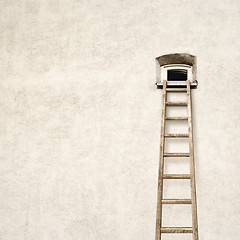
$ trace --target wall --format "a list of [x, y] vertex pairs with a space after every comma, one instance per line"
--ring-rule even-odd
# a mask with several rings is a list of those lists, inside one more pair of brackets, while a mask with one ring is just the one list
[[[1, 17], [0, 56], [0, 165], [0, 193], [0, 240], [111, 240], [154, 239], [161, 112], [161, 91], [155, 88], [155, 57], [166, 53], [187, 52], [197, 56], [199, 89], [193, 91], [194, 123], [199, 229], [200, 239], [238, 240], [240, 232], [239, 184], [240, 179], [239, 170], [240, 118], [239, 111], [240, 97], [239, 66], [240, 52], [239, 10], [240, 2], [236, 0], [219, 1], [215, 0], [202, 1], [116, 0], [109, 1], [97, 0], [80, 1], [74, 0], [0, 0]], [[177, 222], [184, 212], [180, 210], [173, 221]], [[190, 239], [190, 235], [180, 238], [174, 237], [170, 239]], [[180, 192], [175, 184], [172, 192]]]

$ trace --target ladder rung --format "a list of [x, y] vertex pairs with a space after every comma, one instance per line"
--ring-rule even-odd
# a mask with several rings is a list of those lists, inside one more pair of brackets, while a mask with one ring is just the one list
[[188, 157], [191, 155], [188, 153], [164, 153], [163, 156], [166, 157]]
[[166, 102], [166, 105], [169, 106], [187, 106], [187, 102]]
[[187, 138], [190, 136], [187, 134], [165, 134], [165, 137], [168, 138]]
[[165, 117], [165, 120], [188, 120], [188, 117]]
[[187, 92], [187, 89], [185, 88], [166, 88], [166, 91], [169, 92]]
[[190, 174], [164, 174], [163, 177], [163, 179], [190, 179]]
[[193, 233], [193, 231], [192, 227], [162, 227], [161, 229], [161, 233]]
[[191, 199], [163, 199], [162, 202], [162, 204], [191, 204]]

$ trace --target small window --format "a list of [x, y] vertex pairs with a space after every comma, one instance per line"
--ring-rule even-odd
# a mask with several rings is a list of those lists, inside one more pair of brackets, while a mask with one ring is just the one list
[[186, 82], [186, 80], [188, 80], [192, 81], [193, 79], [193, 77], [192, 66], [181, 64], [173, 64], [169, 65], [165, 65], [161, 67], [161, 81], [166, 80], [170, 82]]
[[171, 69], [173, 70], [168, 70], [167, 73], [167, 80], [170, 81], [186, 81], [188, 78], [187, 73], [189, 72], [185, 69]]

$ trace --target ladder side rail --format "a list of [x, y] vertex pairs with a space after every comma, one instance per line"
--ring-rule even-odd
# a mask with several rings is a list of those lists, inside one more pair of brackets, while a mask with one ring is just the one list
[[193, 137], [192, 118], [191, 99], [191, 95], [190, 82], [191, 81], [187, 80], [187, 88], [188, 108], [188, 123], [189, 143], [190, 163], [190, 164], [191, 188], [192, 208], [192, 222], [193, 236], [193, 240], [198, 240], [198, 230], [197, 211], [196, 190], [195, 175], [195, 167], [194, 156]]
[[162, 106], [162, 110], [161, 129], [160, 150], [159, 164], [158, 183], [157, 203], [156, 222], [156, 227], [155, 240], [161, 240], [161, 236], [162, 218], [162, 205], [163, 187], [163, 179], [164, 159], [164, 148], [165, 143], [164, 139], [165, 131], [165, 126], [166, 106], [166, 96], [167, 98], [166, 91], [166, 87], [167, 83], [165, 79], [163, 82], [163, 87]]

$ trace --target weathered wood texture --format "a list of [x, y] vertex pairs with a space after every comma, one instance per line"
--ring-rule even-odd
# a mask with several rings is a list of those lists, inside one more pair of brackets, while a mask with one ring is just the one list
[[188, 153], [164, 153], [164, 157], [188, 157], [191, 155]]
[[161, 232], [164, 233], [192, 233], [193, 231], [194, 230], [190, 227], [163, 227], [162, 229], [161, 227]]
[[[161, 240], [161, 233], [193, 233], [193, 240], [198, 240], [198, 234], [197, 211], [196, 195], [195, 174], [193, 143], [192, 114], [191, 105], [191, 92], [190, 81], [188, 80], [186, 89], [177, 89], [179, 88], [172, 89], [166, 88], [167, 83], [165, 80], [163, 83], [163, 91], [162, 112], [161, 131], [160, 154], [159, 168], [158, 189], [157, 207], [156, 220], [156, 231], [155, 240]], [[162, 204], [192, 204], [192, 227], [162, 227]], [[191, 187], [191, 199], [163, 199], [163, 179], [190, 179]], [[165, 157], [189, 157], [190, 161], [190, 174], [164, 174], [163, 170], [164, 168], [164, 161]], [[189, 153], [164, 153], [165, 142], [165, 138], [189, 138]], [[188, 134], [165, 134], [165, 120], [188, 120]], [[187, 106], [188, 112], [188, 117], [166, 117], [166, 106]], [[167, 92], [187, 92], [187, 103], [183, 102], [167, 102]]]
[[191, 199], [163, 199], [162, 202], [162, 204], [191, 204]]
[[165, 138], [187, 138], [190, 136], [187, 134], [165, 134]]
[[185, 88], [167, 88], [166, 91], [169, 92], [187, 92], [187, 89]]
[[185, 102], [166, 102], [166, 105], [169, 106], [187, 106], [187, 103]]
[[188, 108], [188, 125], [189, 141], [190, 161], [190, 166], [191, 184], [191, 188], [192, 208], [192, 218], [193, 236], [193, 240], [198, 240], [198, 230], [197, 211], [196, 193], [195, 174], [195, 166], [194, 157], [193, 138], [192, 118], [191, 99], [191, 93], [190, 82], [188, 79], [187, 84], [187, 88]]
[[160, 154], [159, 167], [158, 186], [157, 208], [156, 219], [156, 231], [155, 240], [161, 240], [161, 236], [162, 218], [162, 204], [163, 184], [163, 179], [164, 159], [164, 145], [165, 125], [166, 107], [165, 102], [166, 104], [166, 81], [163, 81], [163, 89], [162, 108], [162, 112], [161, 131]]
[[163, 174], [163, 179], [190, 179], [190, 174]]
[[188, 117], [166, 117], [165, 120], [188, 120]]

